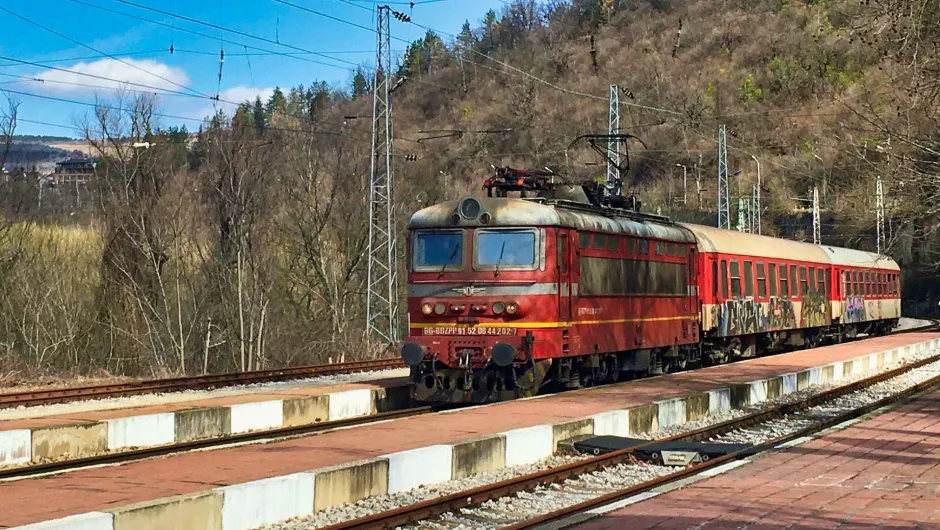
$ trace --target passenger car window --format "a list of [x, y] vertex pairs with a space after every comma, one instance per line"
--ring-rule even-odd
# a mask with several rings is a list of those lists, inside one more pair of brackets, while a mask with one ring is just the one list
[[770, 296], [777, 296], [778, 292], [777, 277], [777, 267], [775, 263], [768, 263], [768, 276]]
[[722, 296], [723, 298], [727, 299], [729, 294], [728, 291], [728, 268], [726, 260], [721, 260], [721, 274]]
[[732, 297], [741, 297], [741, 287], [740, 266], [737, 260], [731, 260], [730, 267], [731, 291]]
[[592, 249], [602, 250], [605, 246], [606, 242], [606, 236], [602, 234], [593, 234], [593, 240]]
[[751, 297], [754, 293], [753, 294], [754, 286], [753, 288], [754, 281], [753, 270], [753, 266], [751, 261], [744, 261], [744, 282], [745, 296]]
[[580, 249], [588, 248], [590, 244], [590, 234], [583, 232], [579, 234], [578, 245]]
[[757, 262], [757, 284], [758, 288], [757, 291], [759, 297], [763, 298], [767, 296], [767, 289], [765, 273], [765, 264], [762, 262]]
[[789, 298], [790, 296], [789, 285], [787, 271], [787, 264], [779, 264], [780, 280], [780, 295], [785, 298]]

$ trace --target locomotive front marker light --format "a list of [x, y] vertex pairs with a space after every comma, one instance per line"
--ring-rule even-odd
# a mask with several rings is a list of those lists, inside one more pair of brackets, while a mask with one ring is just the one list
[[447, 308], [445, 304], [440, 302], [436, 304], [434, 308], [434, 312], [438, 315], [443, 315], [446, 311]]
[[424, 315], [430, 315], [432, 314], [434, 309], [432, 305], [429, 303], [425, 303], [421, 305], [421, 310]]
[[401, 352], [401, 356], [404, 363], [409, 366], [417, 366], [424, 359], [425, 352], [423, 347], [413, 342], [407, 342], [402, 347]]
[[461, 216], [469, 220], [477, 218], [480, 214], [482, 210], [482, 206], [479, 201], [471, 197], [470, 197], [463, 200], [459, 203], [458, 210]]
[[511, 315], [515, 315], [519, 310], [519, 305], [514, 302], [510, 302], [506, 304], [505, 310], [507, 314]]
[[501, 302], [494, 302], [492, 307], [493, 313], [497, 315], [502, 314], [505, 309], [505, 304]]
[[516, 354], [516, 350], [512, 345], [500, 342], [493, 346], [491, 357], [493, 362], [499, 366], [503, 367], [508, 366], [514, 361]]

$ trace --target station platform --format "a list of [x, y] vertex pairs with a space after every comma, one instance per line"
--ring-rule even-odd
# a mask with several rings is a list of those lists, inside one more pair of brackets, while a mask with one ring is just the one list
[[741, 529], [764, 530], [789, 528], [888, 529], [940, 529], [940, 390], [908, 402], [893, 410], [804, 443], [753, 461], [724, 473], [622, 508], [577, 526], [578, 530], [636, 529], [683, 530]]
[[[582, 434], [632, 435], [693, 421], [729, 408], [755, 404], [814, 385], [834, 382], [854, 374], [864, 374], [922, 351], [937, 351], [940, 333], [909, 333], [753, 359], [742, 362], [601, 387], [360, 426], [304, 438], [191, 453], [117, 466], [93, 468], [45, 477], [0, 483], [0, 529], [72, 516], [101, 517], [101, 524], [90, 528], [130, 528], [120, 521], [140, 520], [145, 512], [164, 519], [150, 520], [147, 527], [224, 528], [251, 528], [224, 524], [227, 518], [259, 525], [365, 498], [533, 461], [552, 455], [559, 440]], [[72, 528], [52, 525], [42, 528]]]

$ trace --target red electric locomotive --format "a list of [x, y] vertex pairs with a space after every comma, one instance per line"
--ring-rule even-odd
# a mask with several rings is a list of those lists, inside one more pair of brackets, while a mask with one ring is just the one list
[[[446, 202], [420, 210], [411, 217], [408, 253], [408, 301], [410, 333], [400, 352], [411, 369], [412, 397], [421, 402], [476, 403], [530, 396], [549, 386], [574, 388], [684, 368], [688, 363], [725, 361], [775, 349], [813, 345], [827, 339], [837, 341], [860, 332], [887, 332], [900, 318], [898, 267], [890, 258], [858, 251], [825, 247], [695, 225], [678, 224], [665, 217], [639, 213], [631, 201], [601, 202], [592, 183], [579, 186], [554, 182], [556, 175], [502, 168], [485, 184], [489, 197]], [[521, 191], [521, 198], [507, 198], [509, 191]]]

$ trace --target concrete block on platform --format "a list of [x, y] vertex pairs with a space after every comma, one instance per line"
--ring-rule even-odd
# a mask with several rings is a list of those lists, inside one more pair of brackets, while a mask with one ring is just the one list
[[392, 494], [412, 489], [422, 485], [434, 484], [450, 480], [453, 460], [453, 447], [449, 445], [433, 445], [381, 456], [389, 461], [388, 474], [388, 493]]
[[32, 441], [31, 431], [27, 429], [19, 429], [15, 430], [0, 431], [0, 465], [8, 465], [25, 464], [30, 462], [32, 457]]
[[831, 381], [837, 381], [841, 380], [844, 376], [844, 362], [835, 362], [827, 366], [827, 368], [831, 367]]
[[[824, 367], [814, 367], [809, 369], [809, 386], [821, 385], [823, 382], [823, 375]], [[802, 390], [803, 386], [799, 389]]]
[[377, 388], [372, 391], [373, 397], [373, 410], [377, 413], [388, 412], [402, 410], [410, 406], [410, 391], [408, 386], [404, 385], [402, 386], [396, 386], [381, 388]]
[[382, 496], [388, 494], [389, 460], [382, 458], [347, 463], [315, 470], [314, 505], [315, 512], [372, 497]]
[[89, 512], [58, 519], [29, 524], [10, 528], [10, 530], [113, 530], [113, 515], [109, 513], [99, 512]]
[[798, 373], [790, 373], [788, 374], [783, 374], [781, 377], [781, 381], [782, 383], [780, 393], [782, 395], [786, 395], [798, 391]]
[[552, 449], [553, 453], [557, 450], [559, 442], [573, 438], [577, 436], [588, 435], [594, 434], [594, 424], [592, 418], [581, 418], [558, 423], [552, 425], [553, 438], [552, 445]]
[[313, 514], [315, 477], [313, 473], [297, 473], [218, 488], [223, 494], [222, 517], [222, 530], [247, 530], [266, 524], [275, 523], [286, 519]]
[[365, 416], [373, 413], [373, 393], [371, 389], [358, 389], [338, 392], [329, 394], [329, 421], [337, 420], [347, 418]]
[[747, 383], [748, 389], [748, 394], [747, 403], [751, 405], [759, 404], [765, 402], [768, 398], [768, 389], [767, 380], [760, 380]]
[[856, 358], [845, 361], [842, 363], [843, 369], [843, 377], [847, 377], [858, 374], [862, 373], [862, 364], [860, 358]]
[[494, 435], [463, 441], [452, 445], [453, 450], [451, 475], [452, 479], [459, 479], [482, 473], [501, 469], [505, 466], [506, 454], [506, 438], [499, 435]]
[[505, 454], [506, 458], [505, 466], [509, 467], [531, 463], [552, 456], [554, 449], [554, 434], [552, 425], [537, 425], [531, 427], [516, 429], [502, 433], [506, 440]]
[[774, 376], [765, 380], [766, 392], [766, 399], [771, 400], [779, 398], [782, 394], [783, 382], [782, 376]]
[[697, 421], [706, 418], [709, 413], [709, 395], [706, 391], [700, 393], [692, 394], [685, 396], [686, 406], [686, 419], [688, 422]]
[[286, 427], [306, 425], [328, 420], [329, 410], [329, 396], [325, 394], [321, 395], [287, 399], [283, 400], [282, 417], [282, 425]]
[[231, 409], [227, 407], [212, 407], [208, 408], [198, 408], [179, 411], [175, 412], [175, 433], [177, 442], [191, 441], [224, 436], [230, 434], [231, 418]]
[[264, 401], [236, 404], [231, 406], [231, 433], [237, 433], [278, 428], [283, 425], [283, 400], [268, 400]]
[[665, 400], [654, 402], [657, 406], [659, 429], [669, 428], [687, 423], [687, 417], [686, 402], [685, 398], [674, 398], [676, 399]]
[[654, 433], [659, 430], [658, 413], [658, 406], [654, 403], [643, 405], [628, 409], [629, 415], [630, 434]]
[[149, 447], [173, 443], [175, 439], [175, 421], [173, 413], [159, 413], [111, 419], [106, 421], [108, 428], [108, 449], [113, 451], [130, 447]]
[[711, 390], [707, 391], [708, 399], [708, 412], [710, 416], [731, 410], [731, 388], [719, 388]]
[[834, 381], [835, 368], [835, 364], [826, 365], [821, 368], [821, 383], [827, 383]]
[[594, 422], [594, 435], [599, 436], [608, 435], [626, 437], [630, 435], [629, 424], [629, 410], [613, 410], [593, 415], [592, 418]]
[[223, 497], [220, 491], [207, 491], [192, 494], [167, 497], [121, 507], [110, 511], [114, 516], [114, 530], [177, 529], [222, 530], [222, 511]]
[[734, 409], [741, 408], [747, 406], [750, 398], [750, 386], [745, 383], [740, 384], [734, 384], [730, 386], [730, 400], [731, 408]]
[[93, 422], [87, 423], [40, 428], [32, 430], [32, 442], [31, 453], [32, 460], [37, 462], [50, 460], [71, 459], [103, 454], [107, 451], [108, 443], [108, 425], [103, 422]]
[[868, 363], [867, 372], [874, 372], [878, 370], [883, 363], [883, 353], [873, 353], [868, 356]]

